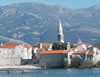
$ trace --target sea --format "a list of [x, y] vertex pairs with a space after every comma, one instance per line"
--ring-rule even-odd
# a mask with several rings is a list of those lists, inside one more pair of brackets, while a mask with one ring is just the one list
[[11, 70], [7, 71], [0, 71], [0, 77], [100, 77], [100, 68], [93, 68], [91, 69], [45, 69], [31, 70], [27, 70], [26, 72], [24, 71], [25, 72], [21, 71], [9, 71]]

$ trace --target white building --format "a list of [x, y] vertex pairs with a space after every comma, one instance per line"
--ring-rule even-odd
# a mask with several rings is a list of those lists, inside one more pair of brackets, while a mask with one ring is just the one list
[[21, 59], [32, 59], [32, 47], [27, 45], [18, 45], [11, 43], [7, 43], [1, 46], [0, 47], [0, 65], [20, 65], [21, 63]]
[[39, 58], [40, 52], [43, 51], [48, 51], [52, 50], [52, 44], [48, 43], [38, 43], [33, 46], [33, 51], [36, 57]]
[[17, 47], [16, 45], [14, 52], [15, 50], [16, 55], [22, 58], [23, 59], [32, 59], [32, 47], [27, 45], [18, 45]]

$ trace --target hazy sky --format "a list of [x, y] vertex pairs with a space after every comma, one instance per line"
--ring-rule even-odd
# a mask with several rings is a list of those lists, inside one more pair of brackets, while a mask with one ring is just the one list
[[36, 2], [50, 4], [54, 4], [64, 6], [68, 8], [84, 8], [92, 6], [98, 4], [100, 4], [100, 0], [0, 0], [0, 5], [4, 5], [14, 3], [27, 2]]

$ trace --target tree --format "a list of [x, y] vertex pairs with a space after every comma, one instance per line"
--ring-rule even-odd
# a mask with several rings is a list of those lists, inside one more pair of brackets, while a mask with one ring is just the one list
[[67, 48], [67, 44], [61, 43], [63, 44], [54, 43], [52, 47], [53, 50], [66, 50]]
[[83, 60], [78, 56], [74, 56], [76, 57], [72, 58], [71, 65], [73, 67], [79, 67], [83, 62]]

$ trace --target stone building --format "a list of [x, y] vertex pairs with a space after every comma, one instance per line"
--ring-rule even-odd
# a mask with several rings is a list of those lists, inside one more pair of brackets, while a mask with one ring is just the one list
[[[91, 45], [83, 43], [80, 44], [74, 44], [75, 46], [75, 48], [69, 48], [66, 50], [58, 50], [44, 51], [40, 52], [40, 65], [45, 68], [45, 67], [48, 68], [58, 67], [62, 67], [66, 66], [64, 65], [65, 63], [68, 67], [72, 65], [72, 60], [77, 57], [82, 61], [83, 61], [82, 65], [84, 65], [86, 67], [91, 67], [92, 66], [92, 62], [94, 66], [99, 60], [100, 62], [100, 50], [98, 48], [94, 47]], [[70, 47], [70, 44], [68, 44], [68, 47]]]
[[43, 51], [47, 51], [52, 50], [52, 44], [50, 43], [38, 43], [33, 46], [33, 51], [36, 57], [39, 58], [40, 58], [40, 52]]
[[7, 43], [5, 44], [0, 46], [0, 65], [20, 65], [23, 58], [24, 59], [32, 59], [32, 47], [27, 45], [18, 45], [11, 43]]
[[[71, 48], [71, 46], [69, 42], [68, 42], [67, 46], [67, 50], [54, 50], [50, 49], [49, 51], [49, 47], [52, 48], [51, 46], [47, 44], [46, 46], [44, 45], [42, 44], [44, 43], [35, 44], [37, 45], [33, 46], [34, 48], [34, 52], [36, 55], [36, 57], [39, 53], [40, 63], [40, 65], [44, 67], [64, 67], [64, 63], [66, 58], [66, 63], [68, 66], [72, 65], [72, 60], [76, 57], [81, 60], [85, 62], [82, 63], [85, 64], [87, 60], [87, 64], [90, 64], [88, 63], [89, 61], [92, 65], [93, 62], [94, 66], [99, 60], [100, 62], [100, 50], [97, 48], [91, 45], [83, 43], [80, 39], [79, 39], [77, 44], [73, 44], [73, 48]], [[57, 44], [62, 45], [60, 44], [64, 43], [64, 37], [62, 25], [60, 20], [59, 19], [58, 32]], [[78, 62], [77, 59], [76, 61]]]
[[40, 52], [40, 66], [44, 68], [58, 68], [65, 67], [65, 63], [64, 65], [65, 61], [64, 63], [64, 58], [66, 58], [68, 53], [70, 50], [52, 50], [50, 51], [44, 51]]

